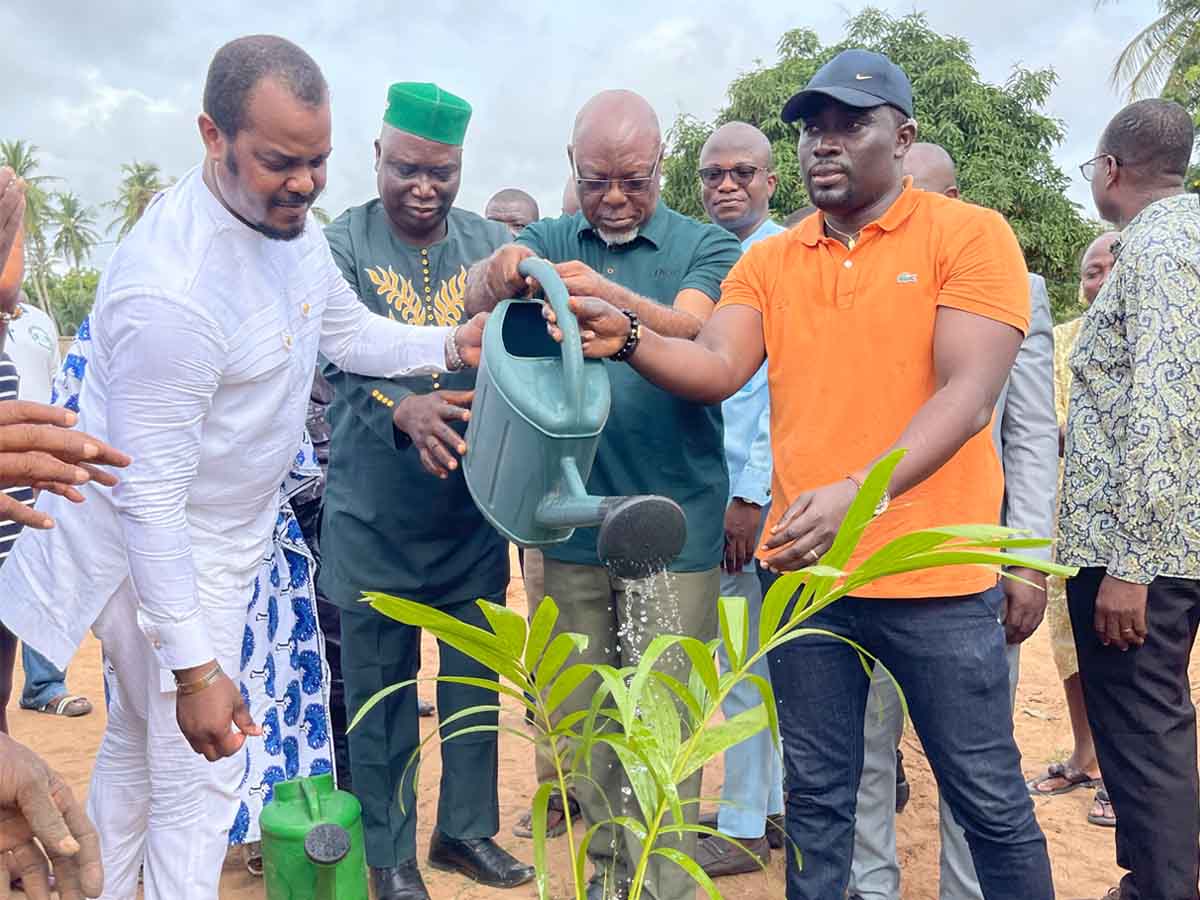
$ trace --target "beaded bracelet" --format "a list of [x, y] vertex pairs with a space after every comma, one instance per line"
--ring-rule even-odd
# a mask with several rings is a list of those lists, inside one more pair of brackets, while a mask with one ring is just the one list
[[640, 341], [640, 334], [641, 328], [639, 319], [636, 313], [629, 310], [621, 310], [630, 320], [631, 327], [630, 332], [624, 345], [609, 358], [615, 361], [620, 362], [629, 359], [635, 351]]

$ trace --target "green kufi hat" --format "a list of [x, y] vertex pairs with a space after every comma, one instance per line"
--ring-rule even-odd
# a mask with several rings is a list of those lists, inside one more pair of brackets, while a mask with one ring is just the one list
[[463, 142], [472, 111], [469, 103], [431, 83], [404, 83], [391, 84], [388, 93], [388, 103], [383, 122], [395, 128], [429, 140], [460, 147]]

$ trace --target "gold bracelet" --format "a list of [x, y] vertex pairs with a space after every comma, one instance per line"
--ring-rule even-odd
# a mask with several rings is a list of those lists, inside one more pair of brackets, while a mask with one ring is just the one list
[[177, 694], [180, 696], [188, 696], [199, 692], [210, 686], [222, 676], [223, 672], [218, 662], [212, 669], [199, 679], [191, 682], [176, 682]]

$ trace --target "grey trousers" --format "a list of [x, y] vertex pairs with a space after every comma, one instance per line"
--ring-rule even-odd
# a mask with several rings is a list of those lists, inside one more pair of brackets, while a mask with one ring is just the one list
[[[864, 765], [857, 798], [856, 825], [849, 894], [867, 900], [900, 900], [900, 870], [897, 858], [895, 819], [896, 785], [896, 752], [904, 726], [903, 711], [895, 684], [877, 665], [869, 693], [864, 729]], [[945, 801], [940, 799], [940, 900], [984, 900], [964, 833]], [[1020, 645], [1009, 645], [1010, 700], [1014, 703], [1019, 674]]]
[[[544, 591], [557, 602], [560, 612], [554, 632], [574, 632], [588, 636], [588, 648], [567, 661], [623, 666], [635, 664], [654, 637], [663, 633], [688, 635], [705, 642], [715, 637], [719, 631], [717, 605], [720, 580], [719, 568], [697, 573], [677, 573], [655, 576], [648, 591], [627, 591], [630, 582], [614, 577], [604, 567], [567, 564], [546, 558], [544, 565]], [[587, 827], [619, 815], [642, 817], [625, 772], [612, 750], [601, 745], [592, 752], [592, 782], [581, 780], [575, 783], [575, 792]], [[598, 873], [607, 873], [614, 883], [625, 883], [642, 853], [641, 843], [626, 829], [610, 826], [598, 830], [588, 849]], [[654, 857], [647, 871], [644, 895], [657, 900], [694, 900], [696, 884], [682, 868], [662, 857]], [[599, 679], [590, 679], [573, 692], [554, 713], [556, 720], [589, 706]], [[687, 684], [691, 666], [685, 654], [675, 648], [659, 658], [657, 668]], [[681, 799], [687, 801], [700, 797], [702, 771], [697, 771], [677, 787]], [[673, 846], [694, 858], [696, 833], [688, 833], [677, 838], [660, 840], [659, 846]], [[685, 816], [692, 825], [698, 820], [699, 804], [686, 805]]]

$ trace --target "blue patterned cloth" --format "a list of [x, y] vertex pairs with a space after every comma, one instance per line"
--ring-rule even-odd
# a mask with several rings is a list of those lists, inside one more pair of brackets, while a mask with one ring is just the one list
[[[310, 438], [304, 433], [291, 470], [280, 489], [279, 508], [272, 544], [262, 562], [248, 603], [238, 684], [255, 721], [263, 727], [263, 738], [248, 740], [244, 746], [244, 773], [240, 787], [241, 802], [230, 832], [231, 845], [260, 840], [259, 818], [263, 805], [272, 798], [274, 783], [299, 776], [319, 774], [332, 771], [332, 742], [330, 738], [327, 690], [329, 681], [322, 632], [318, 626], [313, 578], [314, 561], [292, 509], [290, 499], [323, 477]], [[53, 384], [51, 402], [76, 411], [91, 340], [89, 322], [85, 318]]]

